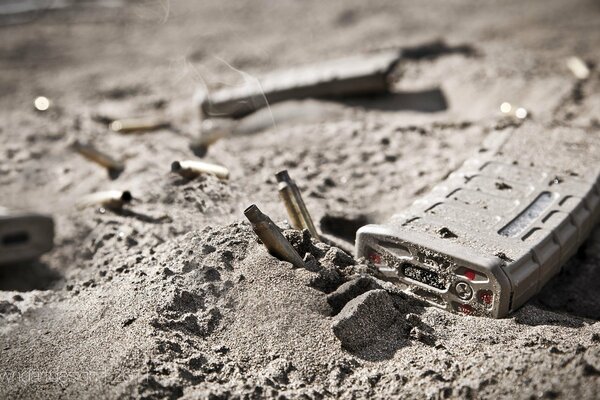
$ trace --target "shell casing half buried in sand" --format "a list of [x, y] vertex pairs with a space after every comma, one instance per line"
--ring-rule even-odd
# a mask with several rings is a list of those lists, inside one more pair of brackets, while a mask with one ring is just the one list
[[270, 253], [281, 260], [289, 262], [296, 267], [304, 267], [304, 262], [298, 253], [284, 236], [279, 228], [269, 217], [261, 212], [256, 205], [253, 204], [244, 211], [244, 214], [250, 222], [254, 231], [261, 240]]
[[82, 143], [78, 141], [75, 141], [72, 146], [73, 149], [87, 159], [100, 165], [104, 167], [108, 170], [110, 176], [115, 177], [119, 175], [123, 171], [125, 167], [123, 163], [115, 159], [109, 155], [99, 150], [92, 145], [88, 143]]
[[285, 182], [280, 182], [278, 186], [279, 195], [285, 206], [290, 220], [291, 225], [296, 229], [300, 230], [304, 229], [304, 226], [302, 216], [296, 204], [293, 189], [290, 185]]
[[98, 192], [86, 196], [77, 204], [80, 209], [93, 206], [97, 206], [108, 209], [115, 210], [121, 210], [125, 204], [130, 203], [133, 198], [130, 192], [128, 191], [111, 190], [111, 191]]
[[566, 64], [569, 69], [576, 78], [580, 80], [585, 80], [589, 78], [590, 74], [590, 70], [586, 62], [580, 58], [575, 56], [567, 58]]
[[170, 126], [169, 122], [163, 119], [154, 117], [140, 117], [138, 118], [126, 118], [113, 121], [110, 125], [110, 129], [116, 132], [123, 133], [140, 133], [164, 128]]
[[314, 238], [319, 240], [319, 234], [315, 227], [309, 212], [308, 211], [303, 200], [299, 189], [295, 183], [290, 177], [286, 169], [277, 173], [276, 177], [279, 184], [278, 189], [282, 200], [285, 204], [286, 208], [292, 224], [295, 228], [300, 230], [307, 229]]
[[220, 179], [229, 179], [229, 170], [225, 167], [219, 165], [193, 160], [185, 160], [183, 161], [174, 161], [171, 165], [171, 171], [177, 173], [187, 179], [192, 179], [203, 174], [209, 174], [214, 175]]

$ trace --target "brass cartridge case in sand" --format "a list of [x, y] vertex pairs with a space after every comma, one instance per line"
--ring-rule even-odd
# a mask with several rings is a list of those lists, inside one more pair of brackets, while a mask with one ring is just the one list
[[320, 238], [316, 228], [301, 196], [299, 189], [295, 183], [290, 177], [286, 169], [275, 174], [278, 182], [279, 182], [279, 191], [281, 198], [285, 205], [292, 224], [295, 228], [300, 230], [307, 229], [313, 237], [318, 240]]
[[296, 229], [300, 230], [304, 229], [304, 226], [302, 216], [296, 204], [294, 192], [292, 187], [288, 183], [284, 182], [280, 182], [278, 187], [279, 195], [285, 206], [290, 220], [291, 225]]
[[137, 118], [129, 118], [121, 119], [113, 121], [110, 125], [110, 129], [116, 132], [123, 133], [130, 133], [143, 132], [155, 130], [166, 127], [170, 125], [168, 122], [163, 119], [151, 117], [141, 117]]
[[99, 206], [107, 209], [116, 210], [121, 210], [126, 203], [130, 203], [133, 198], [129, 191], [111, 190], [113, 191], [98, 192], [84, 197], [78, 204], [79, 209], [92, 206]]
[[575, 56], [567, 58], [566, 64], [569, 69], [576, 78], [580, 80], [585, 80], [589, 78], [591, 72], [589, 67], [588, 67], [587, 63], [580, 58]]
[[176, 173], [188, 179], [193, 179], [193, 178], [203, 174], [209, 174], [214, 175], [220, 179], [228, 179], [229, 175], [229, 170], [225, 167], [219, 165], [193, 160], [187, 160], [183, 161], [174, 161], [171, 165], [171, 171]]
[[244, 211], [244, 214], [250, 222], [254, 231], [261, 240], [270, 253], [281, 260], [289, 262], [296, 267], [304, 267], [304, 262], [298, 253], [284, 236], [281, 231], [269, 217], [261, 212], [256, 205], [253, 204]]
[[115, 159], [109, 155], [99, 150], [89, 143], [82, 143], [78, 141], [75, 141], [72, 146], [73, 149], [87, 159], [98, 164], [107, 169], [110, 176], [115, 177], [119, 175], [123, 171], [125, 167], [123, 163]]

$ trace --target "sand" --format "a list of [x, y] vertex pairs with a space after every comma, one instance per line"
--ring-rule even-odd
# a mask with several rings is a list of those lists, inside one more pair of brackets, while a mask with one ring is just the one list
[[[1, 15], [0, 72], [0, 203], [7, 207], [52, 213], [56, 223], [56, 248], [38, 262], [0, 267], [0, 398], [533, 398], [595, 398], [600, 387], [600, 229], [596, 229], [564, 271], [514, 315], [500, 320], [453, 315], [408, 298], [388, 283], [366, 279], [372, 267], [290, 228], [284, 232], [307, 262], [307, 268], [295, 268], [268, 255], [241, 213], [252, 202], [286, 229], [285, 208], [278, 199], [275, 173], [286, 168], [299, 186], [316, 223], [346, 239], [362, 222], [381, 222], [428, 191], [478, 149], [485, 138], [520, 123], [544, 126], [539, 135], [565, 125], [597, 135], [600, 107], [597, 44], [600, 39], [599, 7], [588, 1], [480, 4], [464, 1], [341, 3], [136, 2], [118, 3], [67, 6], [37, 14]], [[402, 62], [395, 72], [394, 94], [336, 103], [334, 116], [265, 122], [268, 112], [251, 121], [252, 133], [219, 140], [201, 159], [229, 167], [229, 181], [210, 176], [187, 180], [169, 172], [172, 161], [196, 158], [189, 146], [201, 124], [192, 98], [200, 85], [218, 88], [273, 69], [366, 50], [421, 43], [438, 38], [473, 50]], [[108, 189], [131, 190], [134, 200], [124, 213], [78, 210], [74, 204], [85, 194]], [[107, 119], [139, 115], [166, 116], [172, 126], [143, 134], [122, 135], [108, 130]], [[127, 165], [116, 180], [68, 147], [75, 140], [91, 141]], [[579, 82], [566, 68], [566, 58], [576, 54], [592, 66], [590, 79]], [[502, 116], [498, 107], [504, 100], [529, 109], [530, 119], [523, 122]], [[32, 101], [42, 94], [52, 101], [48, 112], [35, 112]], [[358, 277], [363, 283], [348, 291]]]

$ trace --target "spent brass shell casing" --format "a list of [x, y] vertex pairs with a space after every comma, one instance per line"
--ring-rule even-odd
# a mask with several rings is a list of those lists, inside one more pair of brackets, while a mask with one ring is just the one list
[[286, 169], [275, 174], [278, 182], [279, 182], [279, 190], [280, 196], [285, 205], [287, 211], [292, 224], [295, 228], [300, 230], [307, 229], [313, 237], [318, 240], [320, 238], [309, 213], [303, 200], [299, 189], [288, 173]]
[[125, 167], [123, 163], [115, 159], [109, 155], [99, 150], [92, 145], [87, 143], [81, 143], [77, 141], [73, 143], [72, 148], [77, 152], [87, 159], [100, 165], [106, 168], [111, 176], [117, 176], [123, 171]]
[[85, 196], [78, 204], [78, 208], [82, 208], [94, 206], [99, 206], [107, 209], [116, 210], [121, 210], [124, 204], [130, 203], [133, 198], [129, 191], [111, 190], [113, 191], [107, 191], [95, 193]]
[[155, 130], [169, 126], [169, 123], [163, 119], [150, 117], [141, 117], [139, 118], [129, 118], [121, 119], [113, 121], [110, 125], [110, 129], [116, 132], [123, 133], [130, 133], [143, 132]]
[[51, 104], [50, 100], [47, 97], [43, 96], [38, 96], [34, 101], [34, 106], [36, 110], [42, 112], [46, 111], [50, 108]]
[[279, 195], [284, 204], [288, 214], [290, 221], [291, 225], [296, 229], [300, 230], [304, 229], [303, 224], [302, 216], [296, 204], [293, 189], [288, 183], [284, 182], [280, 182], [278, 186]]
[[222, 179], [228, 179], [229, 175], [229, 171], [226, 167], [214, 164], [193, 160], [187, 160], [183, 161], [174, 161], [171, 165], [171, 171], [176, 173], [188, 179], [191, 179], [203, 174], [210, 174]]
[[281, 260], [289, 262], [296, 267], [304, 267], [304, 262], [298, 253], [284, 236], [281, 231], [273, 221], [266, 215], [261, 212], [254, 203], [244, 211], [244, 214], [250, 222], [255, 233], [261, 240], [270, 253]]
[[528, 110], [523, 107], [518, 107], [508, 102], [503, 102], [500, 106], [500, 110], [503, 114], [518, 118], [519, 119], [526, 119], [529, 114]]
[[580, 58], [575, 56], [567, 58], [566, 64], [569, 69], [576, 78], [580, 80], [585, 80], [589, 78], [590, 74], [590, 70], [586, 62]]

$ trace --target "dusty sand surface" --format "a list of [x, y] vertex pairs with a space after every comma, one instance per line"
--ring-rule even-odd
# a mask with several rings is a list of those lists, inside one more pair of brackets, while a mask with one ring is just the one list
[[[386, 283], [369, 281], [349, 299], [331, 301], [331, 291], [370, 269], [342, 252], [288, 229], [286, 234], [308, 262], [306, 269], [295, 269], [267, 254], [243, 218], [242, 210], [253, 202], [284, 227], [285, 211], [277, 196], [275, 172], [286, 168], [299, 184], [314, 218], [344, 237], [349, 228], [331, 216], [360, 221], [381, 221], [414, 201], [476, 151], [486, 136], [515, 124], [500, 115], [499, 103], [508, 101], [528, 108], [532, 120], [548, 129], [571, 125], [598, 136], [600, 108], [600, 51], [600, 6], [592, 1], [480, 2], [456, 1], [396, 2], [277, 2], [113, 1], [84, 3], [16, 15], [0, 15], [0, 204], [13, 208], [37, 210], [55, 215], [56, 248], [36, 263], [0, 267], [0, 398], [559, 398], [595, 398], [600, 388], [600, 232], [597, 228], [566, 269], [512, 317], [499, 320], [453, 315], [408, 299]], [[187, 181], [168, 172], [172, 160], [195, 158], [188, 144], [199, 131], [199, 116], [192, 100], [198, 87], [219, 88], [277, 68], [375, 49], [416, 44], [437, 38], [471, 50], [399, 63], [393, 95], [337, 102], [332, 119], [282, 121], [252, 135], [229, 138], [213, 145], [203, 159], [228, 166], [232, 177], [227, 181], [206, 177]], [[122, 214], [73, 207], [81, 195], [113, 188], [132, 191], [136, 201]], [[68, 148], [74, 139], [88, 140], [126, 162], [126, 170], [115, 180]], [[105, 119], [136, 115], [165, 115], [172, 127], [138, 135], [121, 135], [108, 130]], [[564, 65], [567, 57], [578, 55], [592, 67], [590, 79], [578, 82]], [[33, 98], [42, 95], [51, 99], [51, 109], [42, 113], [33, 110]]]

